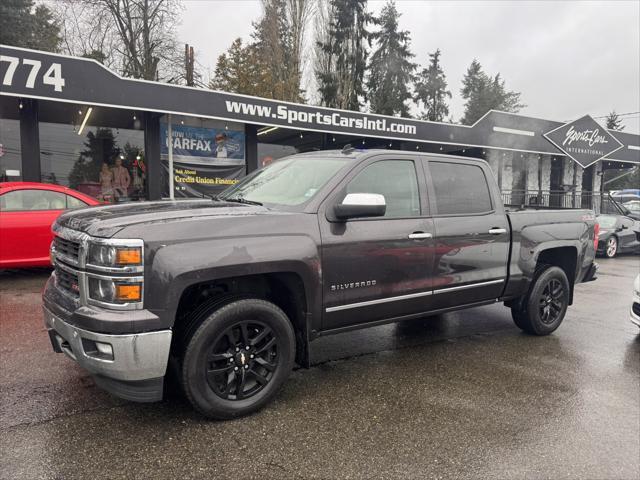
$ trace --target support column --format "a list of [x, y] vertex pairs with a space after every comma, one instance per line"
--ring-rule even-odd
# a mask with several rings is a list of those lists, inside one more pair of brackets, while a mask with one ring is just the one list
[[162, 198], [162, 193], [164, 189], [164, 183], [167, 179], [161, 164], [160, 151], [161, 142], [160, 135], [160, 114], [152, 112], [144, 112], [145, 125], [144, 134], [145, 134], [144, 143], [146, 167], [146, 182], [147, 196], [149, 200], [158, 200]]
[[258, 144], [257, 134], [258, 126], [250, 124], [245, 124], [246, 165], [247, 173], [251, 173], [261, 167], [258, 162], [257, 143]]
[[28, 99], [21, 99], [22, 108], [20, 110], [20, 131], [21, 143], [22, 165], [22, 177], [23, 181], [41, 182], [40, 148], [39, 133], [38, 104], [38, 100]]

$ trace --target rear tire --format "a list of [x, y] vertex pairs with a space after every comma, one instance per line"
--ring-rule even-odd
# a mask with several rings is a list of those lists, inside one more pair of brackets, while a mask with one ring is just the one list
[[252, 298], [234, 301], [211, 311], [188, 338], [182, 362], [181, 381], [184, 392], [195, 409], [206, 417], [216, 419], [232, 419], [255, 412], [267, 404], [274, 396], [288, 377], [293, 367], [295, 355], [295, 337], [292, 325], [285, 313], [278, 306], [266, 301]]
[[517, 306], [512, 307], [512, 317], [515, 323], [519, 328], [528, 333], [541, 336], [550, 334], [558, 328], [564, 319], [569, 302], [570, 286], [566, 274], [561, 268], [553, 266], [546, 266], [539, 269], [527, 295]]

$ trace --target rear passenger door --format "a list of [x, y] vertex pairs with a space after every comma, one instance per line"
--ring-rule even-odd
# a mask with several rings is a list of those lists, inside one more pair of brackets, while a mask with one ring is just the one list
[[486, 177], [492, 173], [485, 167], [474, 160], [430, 159], [425, 161], [428, 189], [434, 212], [435, 243], [433, 308], [438, 309], [484, 301], [500, 297], [506, 278], [510, 240], [509, 227], [502, 203], [495, 205], [495, 198], [500, 198], [496, 185]]

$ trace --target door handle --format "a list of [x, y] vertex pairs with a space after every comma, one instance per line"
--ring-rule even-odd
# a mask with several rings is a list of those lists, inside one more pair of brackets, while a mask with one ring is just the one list
[[494, 228], [496, 227], [489, 229], [488, 233], [492, 235], [498, 235], [502, 234], [507, 233], [507, 230], [504, 228]]
[[431, 233], [421, 232], [415, 232], [413, 233], [408, 235], [409, 240], [410, 239], [425, 239], [432, 238], [432, 234]]

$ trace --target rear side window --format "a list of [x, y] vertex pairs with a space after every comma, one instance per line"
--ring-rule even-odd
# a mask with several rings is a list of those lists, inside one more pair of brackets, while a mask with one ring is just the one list
[[54, 210], [64, 210], [66, 206], [65, 194], [59, 192], [55, 192], [44, 190], [14, 190], [3, 195], [1, 205], [3, 211], [31, 211]]
[[492, 211], [491, 198], [487, 181], [481, 168], [475, 165], [437, 162], [430, 162], [429, 167], [435, 192], [438, 215], [473, 214]]
[[68, 195], [66, 195], [66, 208], [68, 209], [72, 209], [84, 207], [88, 205], [87, 203], [72, 196]]

